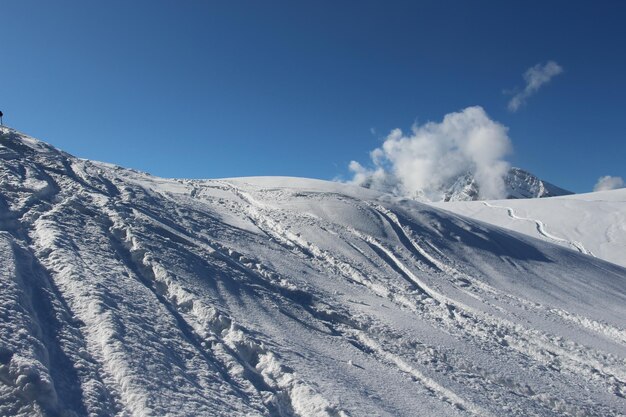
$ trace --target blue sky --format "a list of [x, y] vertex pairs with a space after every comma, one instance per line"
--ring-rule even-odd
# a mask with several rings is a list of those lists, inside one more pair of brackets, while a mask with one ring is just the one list
[[[349, 176], [347, 165], [353, 159], [367, 165], [369, 151], [379, 146], [393, 128], [409, 129], [414, 122], [440, 121], [446, 114], [479, 104], [491, 118], [508, 127], [514, 150], [508, 160], [556, 184], [577, 192], [590, 191], [600, 175], [626, 176], [626, 75], [626, 1], [508, 1], [398, 1], [295, 2], [291, 1], [58, 1], [6, 0], [1, 2], [0, 108], [5, 114], [5, 123], [81, 157], [106, 161], [170, 177], [207, 178], [254, 175], [287, 175], [330, 179]], [[552, 60], [564, 69], [514, 113], [506, 107], [511, 97], [502, 91], [525, 87], [522, 75], [529, 67]]]

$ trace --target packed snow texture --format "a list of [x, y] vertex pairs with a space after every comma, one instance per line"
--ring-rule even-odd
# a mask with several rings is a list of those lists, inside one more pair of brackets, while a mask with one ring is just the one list
[[618, 416], [626, 410], [626, 269], [596, 257], [412, 201], [345, 184], [293, 178], [252, 178], [204, 181], [163, 179], [120, 167], [78, 159], [9, 129], [1, 128], [0, 145], [0, 416], [451, 416]]

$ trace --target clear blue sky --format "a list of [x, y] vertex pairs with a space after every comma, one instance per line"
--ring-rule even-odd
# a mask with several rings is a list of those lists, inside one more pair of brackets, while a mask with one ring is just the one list
[[[368, 161], [368, 154], [392, 128], [410, 129], [412, 122], [439, 121], [446, 113], [481, 104], [492, 118], [509, 127], [515, 150], [511, 162], [563, 187], [579, 192], [590, 190], [600, 175], [626, 176], [626, 1], [312, 1], [60, 1], [4, 0], [0, 2], [0, 108], [5, 114], [5, 123], [81, 157], [110, 162], [170, 177], [206, 178], [253, 175], [289, 175], [328, 179], [347, 174], [349, 160]], [[565, 69], [515, 113], [508, 111], [505, 90], [523, 86], [522, 74], [527, 68], [552, 59]]]

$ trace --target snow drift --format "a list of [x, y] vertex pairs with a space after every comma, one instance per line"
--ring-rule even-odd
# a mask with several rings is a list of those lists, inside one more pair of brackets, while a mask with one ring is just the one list
[[620, 415], [626, 407], [626, 269], [576, 251], [410, 201], [343, 184], [292, 178], [255, 178], [197, 181], [164, 179], [102, 163], [81, 160], [9, 129], [1, 128], [0, 145], [0, 415], [121, 416], [291, 416]]

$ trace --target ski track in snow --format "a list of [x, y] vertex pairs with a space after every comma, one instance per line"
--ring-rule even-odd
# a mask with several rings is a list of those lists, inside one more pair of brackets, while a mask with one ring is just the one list
[[509, 217], [515, 220], [527, 221], [532, 222], [536, 224], [536, 229], [539, 235], [552, 241], [566, 243], [579, 252], [587, 255], [594, 256], [591, 252], [584, 247], [582, 243], [561, 238], [552, 234], [547, 231], [546, 226], [543, 222], [537, 219], [533, 219], [519, 216], [515, 213], [514, 209], [510, 207], [495, 205], [486, 201], [483, 201], [483, 204], [488, 207], [495, 208], [506, 209]]
[[[321, 258], [333, 266], [340, 265], [342, 271], [347, 271], [349, 278], [368, 286], [367, 278], [360, 277], [349, 264], [344, 264], [313, 245], [290, 233], [282, 231], [280, 226], [271, 221], [268, 217], [263, 218], [259, 213], [259, 208], [263, 206], [254, 200], [251, 196], [232, 186], [232, 190], [252, 207], [250, 216], [256, 219], [256, 223], [267, 233], [281, 240], [302, 248]], [[430, 288], [422, 282], [391, 253], [373, 238], [369, 236], [364, 236], [356, 232], [357, 236], [378, 248], [402, 273], [410, 281], [415, 285], [418, 291], [446, 307], [446, 314], [459, 308], [467, 313], [473, 313], [472, 309], [453, 301]], [[417, 378], [425, 385], [435, 390], [442, 399], [458, 398], [452, 403], [472, 411], [479, 415], [488, 414], [482, 409], [468, 404], [449, 391], [442, 387], [433, 388], [436, 384], [425, 378]], [[418, 245], [412, 242], [413, 247], [422, 255], [429, 264], [453, 274], [455, 271], [439, 262]], [[578, 366], [590, 358], [581, 358], [567, 351], [560, 351], [565, 356], [569, 356], [578, 371], [587, 372]], [[519, 348], [525, 352], [532, 354], [534, 349], [540, 350], [547, 346], [539, 342], [538, 347], [529, 349], [526, 345]], [[524, 342], [533, 344], [533, 338], [538, 335], [530, 334]], [[395, 217], [393, 213], [386, 212], [381, 208], [377, 208], [379, 212], [383, 212], [387, 217]], [[389, 296], [388, 290], [383, 290], [380, 295]], [[399, 228], [403, 230], [396, 217], [394, 222]], [[496, 326], [509, 325], [508, 323], [501, 321]], [[616, 331], [623, 339], [624, 331]], [[618, 381], [617, 390], [622, 385], [623, 381]], [[551, 346], [550, 349], [559, 350], [558, 346]], [[405, 371], [407, 366], [398, 366]], [[483, 317], [482, 320], [491, 318]], [[624, 379], [624, 374], [619, 376]], [[519, 327], [510, 324], [511, 327]], [[609, 332], [610, 336], [615, 332]], [[389, 355], [383, 352], [383, 356]]]
[[[538, 415], [622, 416], [626, 405], [626, 332], [624, 328], [625, 270], [545, 244], [522, 240], [415, 203], [397, 203], [381, 196], [332, 183], [272, 180], [166, 180], [108, 165], [79, 160], [5, 128], [0, 139], [0, 281], [0, 415], [152, 416], [157, 415], [289, 416]], [[555, 241], [541, 222], [516, 216], [512, 209], [501, 206], [515, 219], [536, 222], [538, 233]]]

